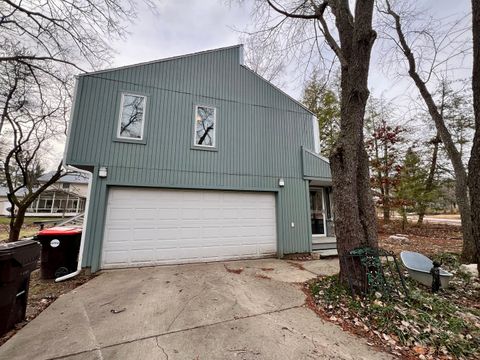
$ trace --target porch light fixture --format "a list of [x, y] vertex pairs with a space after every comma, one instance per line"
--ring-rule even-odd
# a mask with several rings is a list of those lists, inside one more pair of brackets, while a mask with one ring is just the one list
[[285, 186], [285, 182], [283, 178], [280, 178], [278, 182], [278, 186], [280, 187], [284, 187]]
[[100, 167], [98, 172], [98, 176], [101, 178], [106, 178], [107, 176], [107, 167]]

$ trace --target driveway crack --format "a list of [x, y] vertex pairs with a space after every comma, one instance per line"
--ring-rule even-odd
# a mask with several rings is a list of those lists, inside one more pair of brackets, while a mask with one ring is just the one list
[[165, 356], [166, 360], [169, 360], [169, 357], [164, 348], [161, 346], [160, 345], [158, 341], [158, 337], [159, 336], [155, 337], [156, 344], [159, 349], [161, 349], [161, 350]]
[[181, 314], [184, 312], [188, 304], [197, 297], [204, 292], [204, 290], [203, 288], [200, 292], [193, 296], [185, 302], [181, 309], [175, 316], [168, 326], [166, 330], [168, 332]]
[[[273, 314], [300, 308], [304, 308], [303, 304], [280, 309], [265, 312], [261, 313], [242, 316], [236, 317], [232, 319], [228, 319], [207, 324], [195, 326], [188, 328], [180, 329], [168, 332], [161, 333], [156, 335], [147, 336], [120, 342], [114, 343], [96, 348], [96, 349], [81, 351], [69, 354], [68, 356], [78, 355], [88, 353], [95, 350], [101, 350], [111, 348], [119, 345], [132, 343], [137, 341], [155, 338], [156, 339], [163, 336], [180, 333], [202, 328], [205, 328], [235, 321]], [[46, 359], [48, 360], [54, 360], [63, 359], [64, 355], [59, 357], [54, 357]], [[191, 300], [195, 297], [199, 296], [199, 293], [190, 299]], [[164, 351], [158, 343], [157, 343], [159, 347]], [[164, 352], [167, 358], [168, 360], [168, 355]]]

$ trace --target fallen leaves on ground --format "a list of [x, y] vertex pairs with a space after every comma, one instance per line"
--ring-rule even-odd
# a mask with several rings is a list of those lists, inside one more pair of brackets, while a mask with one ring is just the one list
[[408, 359], [477, 359], [480, 353], [480, 311], [479, 307], [480, 291], [480, 281], [459, 270], [458, 254], [447, 253], [435, 255], [444, 261], [444, 267], [456, 274], [451, 283], [451, 287], [433, 295], [429, 289], [407, 278], [407, 285], [409, 289], [409, 297], [402, 299], [393, 297], [387, 298], [378, 292], [364, 298], [352, 298], [348, 286], [338, 283], [338, 276], [324, 277], [305, 284], [305, 288], [311, 297], [310, 305], [325, 319], [338, 324], [345, 329], [367, 338], [371, 345], [377, 345], [395, 355]]

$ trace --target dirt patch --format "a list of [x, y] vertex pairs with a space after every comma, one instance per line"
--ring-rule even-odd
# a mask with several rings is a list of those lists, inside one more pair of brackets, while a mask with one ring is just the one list
[[40, 278], [40, 270], [38, 269], [32, 272], [30, 281], [29, 294], [26, 312], [26, 318], [24, 322], [19, 323], [11, 330], [2, 336], [0, 338], [0, 346], [4, 343], [23, 327], [36, 317], [60, 296], [68, 292], [85, 283], [94, 277], [94, 275], [87, 275], [83, 273], [69, 280], [63, 282], [55, 283], [53, 279], [45, 280]]
[[231, 268], [228, 268], [225, 264], [224, 266], [227, 272], [231, 273], [240, 274], [245, 270], [242, 268], [235, 269]]
[[[410, 223], [403, 230], [400, 221], [392, 221], [387, 224], [380, 220], [379, 223], [379, 245], [385, 249], [392, 251], [397, 254], [404, 250], [416, 251], [431, 257], [445, 252], [454, 253], [460, 253], [462, 249], [462, 235], [460, 226], [454, 225], [425, 223], [421, 226]], [[403, 235], [408, 238], [408, 242], [403, 242], [396, 240], [388, 239], [392, 235]]]

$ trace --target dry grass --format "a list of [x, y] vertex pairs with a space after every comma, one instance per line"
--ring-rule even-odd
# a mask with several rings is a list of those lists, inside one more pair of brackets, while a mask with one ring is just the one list
[[[387, 224], [379, 220], [379, 240], [380, 246], [397, 254], [404, 250], [420, 252], [428, 256], [432, 257], [438, 254], [447, 252], [452, 253], [460, 253], [462, 248], [462, 234], [459, 226], [442, 224], [427, 223], [420, 226], [410, 223], [403, 230], [400, 221], [392, 221]], [[407, 236], [409, 241], [405, 243], [389, 239], [390, 235], [401, 234]]]
[[[30, 217], [26, 217], [20, 233], [20, 238], [29, 237], [36, 235], [39, 230], [39, 225], [34, 224], [34, 222], [56, 220], [60, 218], [50, 218]], [[4, 216], [0, 216], [0, 242], [4, 241], [8, 239], [9, 228], [10, 218]]]

